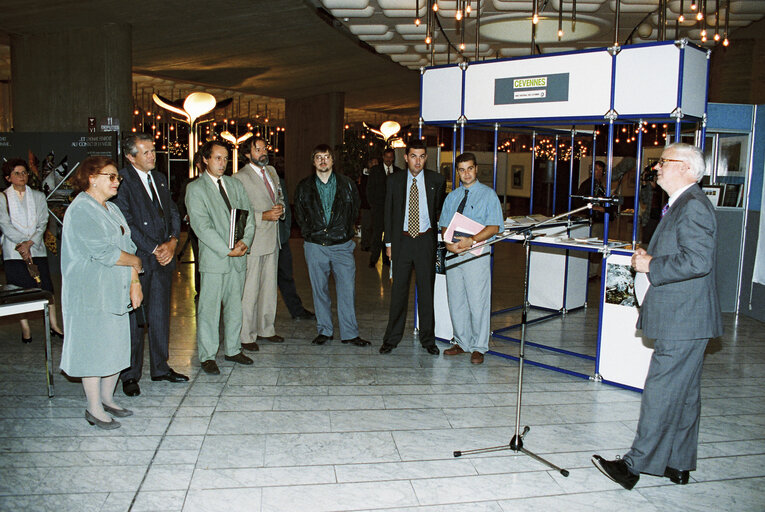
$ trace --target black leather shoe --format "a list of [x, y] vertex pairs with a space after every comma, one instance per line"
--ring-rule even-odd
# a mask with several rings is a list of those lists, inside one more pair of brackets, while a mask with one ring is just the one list
[[439, 355], [440, 351], [438, 347], [434, 344], [435, 345], [431, 345], [424, 347], [427, 352], [432, 355]]
[[663, 476], [670, 479], [670, 481], [676, 484], [682, 485], [686, 485], [689, 481], [689, 471], [685, 470], [681, 471], [670, 467], [666, 467], [665, 471]]
[[371, 345], [371, 342], [368, 341], [361, 338], [357, 336], [358, 337], [352, 338], [354, 339], [341, 340], [343, 344], [347, 344], [349, 343], [358, 346], [364, 346]]
[[140, 396], [140, 388], [136, 379], [128, 379], [123, 382], [123, 391], [125, 395], [130, 396]]
[[328, 336], [321, 334], [317, 335], [312, 341], [312, 344], [318, 345], [322, 345], [329, 341], [333, 339], [333, 336]]
[[251, 351], [259, 351], [259, 347], [257, 343], [255, 342], [250, 342], [248, 343], [241, 343], [241, 347], [244, 349]]
[[166, 381], [176, 383], [189, 381], [189, 377], [182, 374], [175, 372], [171, 367], [168, 373], [158, 376], [152, 376], [151, 379], [153, 381]]
[[31, 343], [33, 340], [34, 339], [30, 336], [29, 338], [25, 338], [24, 339], [23, 334], [21, 338], [22, 343], [27, 344]]
[[62, 342], [64, 338], [64, 334], [56, 331], [51, 328], [50, 331], [50, 335], [51, 339], [54, 338], [59, 338]]
[[245, 355], [241, 352], [233, 356], [224, 356], [225, 360], [234, 362], [239, 364], [248, 365], [253, 365], [253, 360]]
[[304, 310], [302, 313], [292, 318], [299, 320], [308, 320], [315, 319], [315, 314], [312, 312], [308, 310]]
[[611, 461], [606, 460], [596, 454], [591, 457], [592, 463], [606, 476], [613, 481], [619, 484], [627, 490], [631, 490], [639, 480], [639, 476], [630, 472], [626, 463], [623, 459], [618, 459]]
[[389, 353], [395, 348], [394, 346], [389, 344], [383, 343], [380, 348], [379, 351], [380, 354], [385, 354]]
[[209, 360], [201, 362], [201, 366], [203, 370], [206, 374], [216, 375], [220, 374], [220, 371], [215, 360]]
[[282, 343], [284, 342], [284, 338], [278, 335], [272, 335], [274, 336], [265, 337], [261, 336], [257, 336], [257, 340], [260, 341], [265, 340], [263, 341], [268, 341], [274, 343]]

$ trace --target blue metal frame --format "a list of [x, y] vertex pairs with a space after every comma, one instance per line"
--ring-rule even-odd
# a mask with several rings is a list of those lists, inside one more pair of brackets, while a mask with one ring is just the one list
[[[700, 117], [683, 115], [681, 110], [685, 51], [688, 46], [707, 52], [707, 78], [709, 74], [709, 51], [685, 40], [680, 52], [677, 104], [674, 112], [645, 113], [620, 116], [614, 111], [617, 51], [612, 54], [610, 111], [605, 120], [603, 116], [560, 117], [465, 120], [465, 101], [466, 67], [462, 66], [461, 117], [461, 132], [460, 151], [464, 151], [465, 122], [477, 128], [494, 126], [494, 177], [493, 186], [496, 191], [498, 162], [497, 151], [499, 126], [532, 126], [532, 154], [529, 213], [533, 215], [534, 199], [534, 182], [536, 153], [535, 148], [538, 134], [548, 131], [541, 127], [548, 124], [574, 123], [599, 125], [608, 122], [606, 189], [610, 192], [612, 183], [615, 126], [636, 121], [640, 123], [637, 148], [637, 160], [632, 241], [633, 250], [636, 244], [639, 206], [639, 186], [642, 169], [642, 122], [660, 122], [675, 121], [675, 139], [679, 141], [683, 123], [701, 123], [701, 135], [700, 148], [704, 148], [706, 128], [705, 124], [709, 87], [707, 81], [705, 92], [705, 113]], [[536, 343], [524, 341], [530, 346], [553, 351], [562, 354], [595, 361], [595, 375], [588, 375], [558, 367], [525, 359], [528, 364], [586, 379], [599, 378], [600, 370], [599, 356], [602, 342], [603, 312], [602, 306], [599, 310], [596, 355], [592, 356]], [[631, 255], [632, 251], [608, 247], [609, 214], [607, 210], [604, 214], [604, 241], [601, 247], [586, 247], [535, 241], [531, 240], [528, 244], [565, 249], [567, 257], [570, 250], [590, 252], [600, 252], [604, 254], [604, 263], [601, 277], [600, 300], [602, 305], [605, 295], [605, 265], [609, 254]], [[470, 63], [470, 66], [548, 57], [550, 55], [531, 55], [527, 56]], [[519, 327], [516, 325], [495, 330], [491, 337], [507, 341], [518, 341], [514, 338], [499, 333]], [[627, 48], [674, 45], [674, 40], [631, 45]], [[593, 129], [592, 138], [592, 173], [596, 162], [597, 135]], [[573, 158], [569, 170], [569, 211], [571, 208], [571, 195], [573, 191]], [[603, 52], [605, 48], [562, 52], [557, 55]], [[610, 381], [602, 380], [605, 384], [640, 392], [637, 388]], [[553, 215], [556, 210], [557, 172], [555, 172], [553, 184]], [[524, 325], [542, 321], [561, 314], [557, 312], [527, 322]], [[549, 131], [555, 134], [555, 151], [556, 157], [558, 152], [559, 131], [551, 127]], [[492, 316], [521, 309], [522, 305], [493, 312]], [[490, 350], [490, 354], [518, 361], [516, 357]], [[575, 140], [575, 127], [571, 129], [571, 147], [573, 153]], [[430, 121], [434, 125], [449, 125], [455, 121]], [[566, 304], [567, 282], [564, 286], [563, 311]], [[431, 69], [450, 67], [455, 65], [441, 65], [426, 68]], [[456, 159], [456, 130], [453, 146]], [[422, 134], [422, 117], [420, 117], [420, 137]], [[422, 99], [422, 72], [420, 82]], [[568, 268], [566, 264], [565, 272], [567, 278]], [[452, 180], [456, 187], [456, 176]], [[422, 114], [422, 100], [419, 109]], [[557, 171], [557, 157], [554, 166]]]

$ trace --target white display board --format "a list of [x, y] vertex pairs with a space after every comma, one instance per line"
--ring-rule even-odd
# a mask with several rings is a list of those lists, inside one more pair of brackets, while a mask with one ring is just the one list
[[465, 100], [464, 113], [468, 121], [512, 119], [537, 119], [603, 116], [610, 110], [612, 56], [604, 49], [596, 51], [470, 64], [465, 72]]
[[[588, 271], [588, 252], [583, 251], [569, 250], [547, 247], [532, 245], [530, 259], [528, 294], [528, 301], [533, 306], [556, 310], [564, 307], [568, 310], [583, 306], [586, 302]], [[581, 225], [571, 229], [569, 236], [565, 227], [557, 227], [534, 231], [554, 239], [558, 237], [587, 238], [589, 229], [588, 225]], [[564, 285], [565, 287], [565, 304], [564, 301]]]
[[451, 340], [453, 336], [453, 330], [448, 302], [446, 275], [437, 273], [435, 277], [434, 297], [435, 329], [435, 337], [445, 340]]
[[690, 46], [686, 46], [684, 52], [682, 104], [681, 106], [683, 114], [702, 118], [706, 111], [707, 95], [708, 69], [709, 55], [708, 50]]
[[[701, 117], [705, 111], [707, 75], [707, 64], [706, 51], [689, 46], [682, 48], [671, 42], [665, 44], [623, 48], [616, 57], [616, 63], [614, 97], [614, 109], [619, 116], [631, 116], [649, 114], [669, 114], [680, 107], [684, 115]], [[682, 98], [677, 94], [682, 84]], [[683, 54], [683, 66], [681, 71], [681, 54]], [[681, 72], [684, 81], [680, 85]]]
[[644, 339], [641, 332], [635, 328], [638, 316], [638, 309], [633, 298], [629, 298], [634, 288], [633, 280], [630, 274], [631, 256], [612, 254], [606, 260], [606, 295], [601, 305], [603, 315], [599, 359], [599, 372], [603, 379], [639, 389], [643, 388], [653, 350], [653, 340]]
[[463, 70], [456, 66], [427, 69], [423, 72], [421, 90], [421, 116], [424, 122], [455, 121], [462, 115], [462, 90]]

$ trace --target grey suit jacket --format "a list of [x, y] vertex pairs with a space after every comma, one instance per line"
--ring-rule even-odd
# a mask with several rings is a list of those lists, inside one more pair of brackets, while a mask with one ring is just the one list
[[716, 337], [722, 335], [722, 325], [715, 279], [716, 229], [715, 210], [698, 185], [693, 185], [677, 198], [658, 225], [647, 250], [652, 257], [649, 268], [648, 278], [651, 284], [641, 307], [637, 327], [643, 329], [643, 335], [649, 338], [686, 340]]
[[[246, 271], [246, 257], [229, 257], [228, 241], [230, 220], [230, 213], [216, 185], [204, 173], [196, 179], [188, 184], [185, 198], [191, 226], [199, 240], [200, 255], [199, 272], [226, 273], [233, 271], [242, 272]], [[233, 208], [248, 210], [247, 223], [242, 241], [251, 249], [255, 228], [252, 210], [244, 188], [240, 182], [228, 176], [222, 178], [230, 202]]]
[[[259, 167], [257, 171], [252, 164], [248, 163], [237, 172], [233, 177], [242, 183], [249, 199], [254, 217], [255, 225], [255, 233], [250, 253], [259, 256], [270, 254], [280, 247], [278, 222], [262, 220], [262, 212], [269, 210], [275, 205], [262, 179]], [[274, 168], [266, 165], [266, 171], [274, 185], [274, 194], [277, 202], [283, 204], [284, 200], [279, 193], [280, 186], [279, 178]]]

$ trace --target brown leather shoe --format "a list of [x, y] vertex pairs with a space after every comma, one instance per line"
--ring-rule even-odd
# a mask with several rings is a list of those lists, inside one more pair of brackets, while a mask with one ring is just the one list
[[241, 351], [239, 353], [233, 356], [224, 356], [224, 360], [246, 365], [253, 365], [253, 360], [245, 355]]
[[444, 355], [456, 355], [465, 353], [465, 352], [458, 344], [454, 344], [451, 348], [444, 350]]
[[278, 335], [275, 335], [267, 337], [261, 336], [257, 336], [257, 340], [262, 341], [268, 341], [274, 343], [280, 343], [284, 342], [284, 338]]
[[259, 347], [257, 343], [255, 342], [250, 342], [248, 343], [241, 343], [241, 347], [244, 349], [251, 351], [259, 351]]
[[484, 354], [481, 353], [477, 351], [473, 351], [471, 355], [471, 363], [474, 364], [482, 364], [484, 361]]

